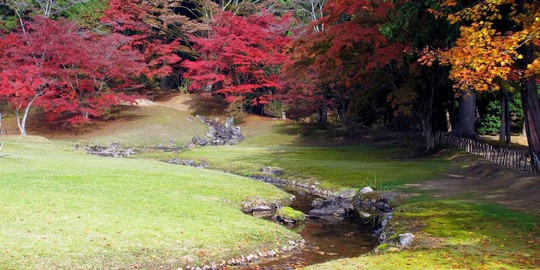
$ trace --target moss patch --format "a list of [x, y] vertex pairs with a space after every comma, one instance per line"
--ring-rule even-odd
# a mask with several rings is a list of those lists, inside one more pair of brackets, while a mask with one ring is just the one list
[[291, 220], [289, 221], [298, 222], [306, 220], [306, 217], [304, 213], [287, 206], [288, 207], [283, 207], [277, 210], [276, 215], [280, 218], [286, 221]]
[[389, 244], [385, 243], [383, 244], [381, 244], [376, 247], [377, 250], [382, 251], [387, 250], [390, 246]]
[[[416, 236], [412, 248], [393, 253], [382, 253], [330, 262], [311, 266], [305, 269], [416, 269], [420, 268], [439, 269], [536, 269], [540, 268], [540, 238], [539, 217], [503, 207], [494, 203], [474, 201], [470, 199], [439, 199], [431, 192], [422, 192], [421, 194], [402, 201], [394, 213], [394, 217], [391, 223], [391, 229], [397, 232], [409, 231]], [[398, 240], [397, 233], [392, 240]]]

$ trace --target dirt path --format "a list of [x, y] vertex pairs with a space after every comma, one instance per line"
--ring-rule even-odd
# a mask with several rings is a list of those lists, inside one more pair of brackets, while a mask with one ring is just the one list
[[168, 107], [176, 109], [180, 111], [187, 112], [193, 115], [199, 114], [206, 116], [221, 116], [227, 107], [227, 103], [225, 101], [209, 96], [204, 96], [192, 94], [184, 94], [173, 93], [157, 98], [154, 102], [150, 101], [149, 105], [156, 105]]
[[440, 154], [452, 152], [453, 154], [450, 160], [466, 164], [470, 164], [466, 167], [457, 169], [449, 173], [443, 178], [412, 185], [416, 188], [434, 191], [434, 197], [449, 198], [463, 197], [469, 199], [483, 201], [493, 201], [506, 206], [512, 209], [521, 210], [533, 214], [540, 215], [540, 176], [534, 175], [529, 173], [510, 170], [498, 165], [491, 163], [480, 158], [469, 154], [459, 153], [449, 150], [445, 150]]

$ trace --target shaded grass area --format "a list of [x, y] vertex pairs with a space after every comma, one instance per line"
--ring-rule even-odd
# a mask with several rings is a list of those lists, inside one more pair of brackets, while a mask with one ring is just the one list
[[[31, 119], [28, 125], [29, 130], [29, 134], [40, 135], [53, 139], [71, 141], [83, 144], [100, 144], [107, 145], [113, 142], [131, 146], [183, 145], [190, 142], [193, 136], [206, 134], [207, 130], [207, 126], [203, 124], [188, 112], [178, 110], [174, 108], [162, 106], [154, 106], [134, 107], [124, 106], [119, 108], [116, 112], [110, 116], [111, 119], [104, 121], [94, 121], [81, 127], [67, 127], [56, 124], [43, 125], [43, 120], [37, 119]], [[14, 117], [5, 118], [3, 127], [7, 128], [11, 134], [18, 134]]]
[[[320, 182], [324, 188], [339, 189], [348, 187], [359, 188], [369, 183], [376, 183], [387, 186], [393, 186], [428, 179], [441, 172], [449, 165], [443, 159], [409, 160], [393, 160], [389, 158], [394, 154], [398, 154], [405, 150], [395, 146], [385, 146], [369, 144], [346, 147], [305, 147], [275, 146], [269, 147], [229, 146], [210, 148], [200, 148], [192, 151], [184, 152], [178, 155], [180, 159], [206, 159], [213, 168], [232, 171], [247, 175], [260, 173], [261, 166], [275, 166], [285, 169], [284, 178]], [[174, 157], [174, 154], [167, 154]]]
[[278, 225], [243, 214], [240, 209], [242, 201], [251, 196], [258, 196], [270, 200], [282, 200], [288, 198], [287, 194], [272, 186], [232, 175], [206, 170], [170, 165], [154, 161], [104, 158], [74, 152], [69, 144], [36, 138], [22, 142], [13, 137], [2, 137], [5, 143], [0, 158], [0, 236], [0, 269], [55, 269], [59, 268], [82, 269], [101, 269], [147, 267], [152, 269], [161, 267], [174, 268], [193, 263], [197, 265], [230, 258], [257, 250], [275, 249], [290, 239], [297, 239], [297, 235]]
[[[273, 166], [285, 169], [284, 178], [320, 182], [322, 187], [329, 189], [359, 188], [372, 183], [388, 186], [395, 186], [403, 184], [432, 178], [444, 171], [451, 165], [443, 158], [438, 158], [407, 160], [402, 158], [412, 149], [393, 143], [366, 143], [349, 146], [318, 146], [313, 144], [322, 143], [311, 136], [305, 137], [297, 133], [302, 129], [296, 124], [288, 122], [268, 120], [253, 117], [242, 127], [247, 140], [236, 146], [203, 147], [180, 153], [146, 153], [138, 157], [165, 160], [172, 158], [201, 160], [205, 159], [213, 169], [232, 171], [246, 175], [259, 174], [261, 166]], [[328, 145], [339, 145], [343, 142], [328, 141]]]

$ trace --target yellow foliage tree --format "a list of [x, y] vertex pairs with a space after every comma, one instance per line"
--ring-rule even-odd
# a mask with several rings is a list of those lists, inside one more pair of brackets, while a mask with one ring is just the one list
[[[452, 23], [464, 24], [460, 29], [460, 36], [453, 48], [438, 54], [443, 61], [451, 64], [452, 68], [450, 76], [455, 83], [455, 88], [464, 92], [471, 91], [483, 92], [500, 90], [499, 81], [519, 81], [523, 105], [530, 151], [536, 166], [536, 170], [540, 170], [540, 162], [538, 158], [540, 154], [540, 106], [537, 89], [536, 75], [540, 74], [540, 58], [534, 53], [540, 43], [540, 5], [537, 1], [515, 0], [483, 0], [450, 15], [446, 18]], [[455, 8], [460, 3], [452, 0], [443, 1], [442, 7], [448, 9]], [[429, 54], [420, 61], [429, 63], [430, 59]]]

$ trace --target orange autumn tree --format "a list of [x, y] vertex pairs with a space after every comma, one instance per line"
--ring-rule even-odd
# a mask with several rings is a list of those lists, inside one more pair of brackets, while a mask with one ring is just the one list
[[[449, 22], [463, 24], [460, 29], [461, 35], [454, 47], [447, 51], [442, 53], [443, 59], [451, 64], [452, 68], [450, 76], [455, 83], [455, 88], [464, 92], [471, 91], [483, 92], [500, 90], [500, 81], [514, 81], [519, 83], [525, 118], [529, 148], [536, 170], [540, 170], [540, 105], [537, 90], [537, 82], [536, 77], [540, 72], [540, 60], [534, 52], [540, 44], [540, 5], [537, 1], [515, 0], [483, 0], [447, 16]], [[460, 3], [453, 0], [445, 0], [443, 6], [447, 8], [453, 8]]]

